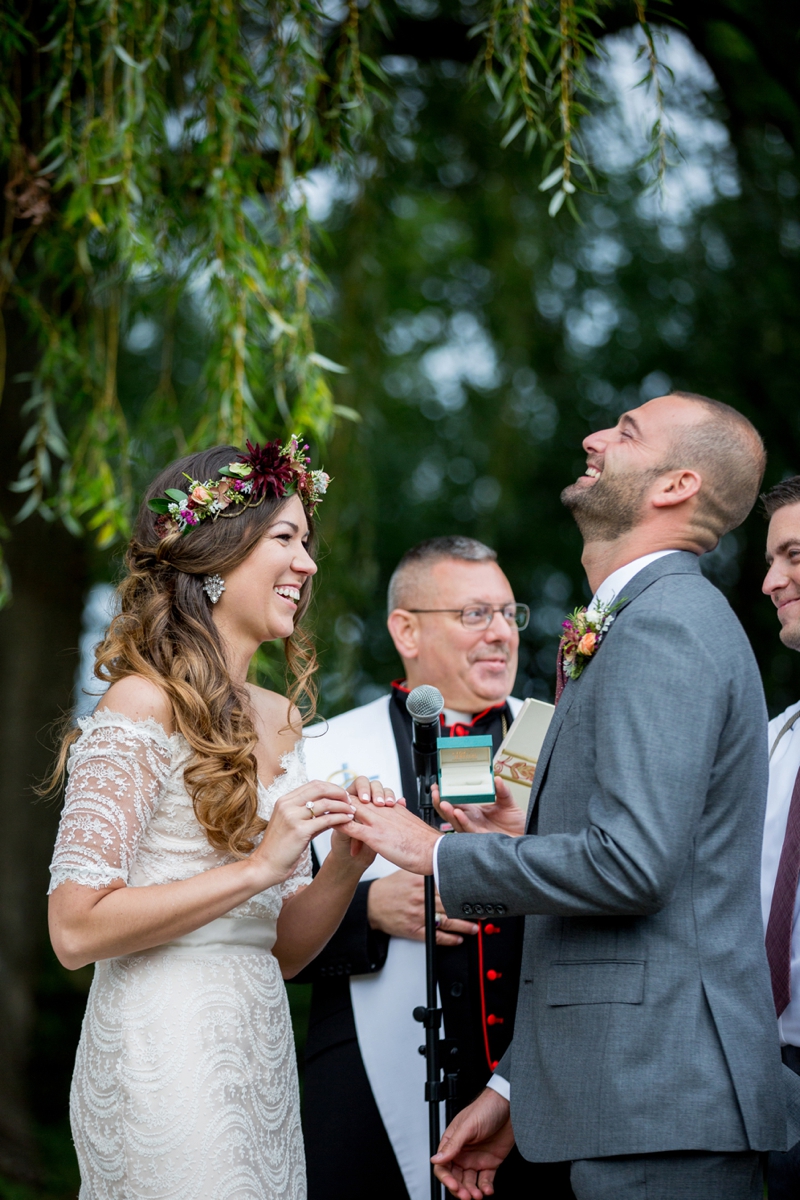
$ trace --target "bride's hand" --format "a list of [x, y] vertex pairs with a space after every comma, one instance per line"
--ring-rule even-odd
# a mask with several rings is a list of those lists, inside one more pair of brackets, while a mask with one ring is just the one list
[[508, 787], [502, 779], [496, 776], [495, 780], [496, 802], [489, 805], [471, 805], [467, 807], [455, 807], [447, 801], [440, 800], [437, 786], [432, 789], [434, 806], [441, 816], [450, 823], [456, 832], [483, 833], [501, 833], [511, 836], [521, 836], [525, 830], [525, 816], [515, 803]]
[[314, 780], [285, 794], [276, 801], [262, 840], [250, 856], [249, 861], [256, 867], [262, 869], [270, 882], [264, 884], [264, 888], [288, 878], [310, 841], [325, 830], [350, 823], [353, 819], [354, 803], [347, 791], [335, 784]]
[[[405, 805], [404, 799], [395, 797], [393, 790], [382, 785], [379, 780], [372, 780], [364, 776], [357, 776], [347, 786], [347, 791], [354, 801], [358, 800], [364, 803], [373, 803], [379, 806], [391, 807], [397, 804]], [[331, 852], [355, 860], [363, 872], [374, 860], [377, 854], [365, 844], [349, 837], [344, 831], [333, 831], [331, 845]]]
[[354, 778], [347, 786], [347, 791], [353, 798], [365, 803], [373, 803], [379, 806], [386, 806], [390, 807], [396, 804], [405, 805], [405, 800], [400, 797], [396, 797], [392, 789], [384, 786], [376, 779], [370, 779], [362, 775]]

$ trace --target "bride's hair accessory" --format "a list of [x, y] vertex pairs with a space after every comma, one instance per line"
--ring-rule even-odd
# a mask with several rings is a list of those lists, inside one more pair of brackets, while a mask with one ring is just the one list
[[576, 680], [596, 652], [603, 638], [613, 621], [616, 610], [626, 602], [624, 597], [611, 606], [599, 602], [593, 605], [590, 609], [578, 608], [562, 623], [563, 632], [559, 647], [559, 661], [566, 676]]
[[218, 574], [214, 574], [205, 577], [203, 588], [209, 598], [210, 602], [215, 605], [220, 598], [222, 593], [225, 589], [225, 583], [223, 578]]
[[247, 453], [240, 454], [238, 460], [219, 470], [220, 478], [203, 482], [189, 478], [188, 491], [169, 488], [164, 496], [148, 501], [149, 508], [159, 514], [155, 524], [159, 539], [178, 532], [184, 535], [204, 520], [237, 516], [247, 508], [259, 505], [267, 498], [279, 499], [295, 491], [312, 514], [327, 490], [331, 478], [322, 470], [310, 470], [309, 446], [294, 434], [283, 447], [278, 440], [260, 445], [247, 441]]

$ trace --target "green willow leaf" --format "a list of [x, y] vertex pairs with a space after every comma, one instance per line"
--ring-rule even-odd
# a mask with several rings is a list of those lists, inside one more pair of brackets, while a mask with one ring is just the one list
[[502, 149], [507, 148], [525, 126], [528, 119], [524, 114], [517, 119], [501, 140], [500, 145]]

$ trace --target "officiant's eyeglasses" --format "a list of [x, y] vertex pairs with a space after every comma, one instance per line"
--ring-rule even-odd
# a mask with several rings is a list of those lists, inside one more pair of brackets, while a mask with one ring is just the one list
[[462, 609], [415, 609], [406, 611], [417, 613], [458, 613], [462, 624], [467, 629], [487, 629], [491, 624], [495, 613], [500, 612], [508, 623], [515, 626], [521, 631], [528, 627], [530, 616], [530, 610], [528, 605], [520, 603], [501, 606], [493, 606], [486, 604], [477, 604], [468, 606]]

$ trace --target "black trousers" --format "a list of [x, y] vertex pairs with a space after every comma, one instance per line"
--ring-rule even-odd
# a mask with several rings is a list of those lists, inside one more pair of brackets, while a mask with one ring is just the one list
[[[768, 1157], [767, 1179], [769, 1200], [797, 1200], [800, 1195], [800, 1142], [786, 1152], [771, 1152]], [[782, 1048], [782, 1057], [785, 1064], [796, 1073], [800, 1075], [800, 1048], [788, 1045]]]
[[[308, 1200], [409, 1200], [407, 1190], [371, 1090], [356, 1039], [352, 1038], [308, 1057], [305, 1068], [303, 1118], [308, 1184]], [[515, 1147], [496, 1175], [494, 1200], [574, 1200], [569, 1181], [570, 1163], [538, 1164], [525, 1161]], [[346, 1080], [347, 1103], [331, 1103], [331, 1096], [341, 1098], [344, 1089], [342, 1080]]]

